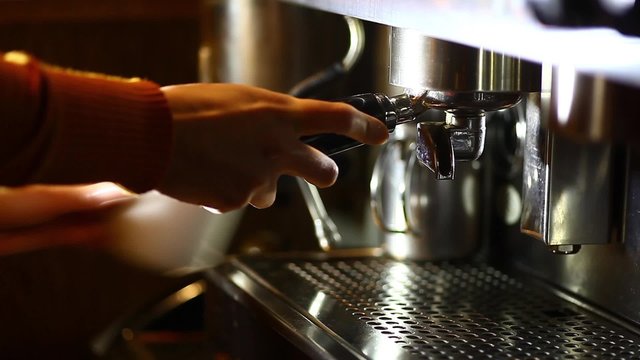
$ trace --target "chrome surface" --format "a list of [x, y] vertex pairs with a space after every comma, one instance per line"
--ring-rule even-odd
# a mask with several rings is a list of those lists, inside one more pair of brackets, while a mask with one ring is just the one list
[[495, 92], [473, 91], [464, 91], [426, 90], [418, 98], [423, 107], [445, 111], [455, 112], [471, 111], [494, 111], [509, 108], [517, 104], [523, 96], [523, 92]]
[[627, 183], [615, 189], [626, 201], [626, 205], [621, 213], [613, 213], [615, 221], [624, 222], [624, 231], [616, 224], [617, 231], [622, 234], [623, 241], [601, 246], [585, 246], [576, 254], [568, 256], [559, 256], [551, 254], [544, 243], [519, 235], [518, 230], [510, 227], [499, 230], [502, 236], [498, 243], [501, 248], [501, 259], [521, 269], [569, 291], [597, 306], [611, 313], [640, 325], [640, 304], [637, 300], [640, 293], [640, 256], [640, 218], [640, 154], [636, 151], [630, 151], [628, 160], [625, 164], [627, 170]]
[[451, 136], [448, 127], [443, 123], [420, 123], [417, 127], [416, 156], [419, 160], [420, 164], [433, 172], [437, 180], [453, 180], [455, 176], [456, 162]]
[[389, 83], [406, 88], [453, 92], [502, 92], [539, 91], [540, 87], [539, 65], [500, 53], [424, 36], [419, 32], [404, 28], [393, 28], [390, 41], [390, 64]]
[[[506, 263], [533, 274], [569, 291], [611, 313], [625, 318], [636, 323], [640, 323], [640, 307], [637, 300], [640, 293], [639, 253], [640, 245], [640, 233], [638, 229], [640, 174], [640, 162], [637, 151], [610, 144], [600, 145], [569, 141], [547, 131], [540, 131], [540, 121], [546, 119], [549, 109], [545, 105], [549, 93], [543, 93], [542, 98], [538, 95], [526, 102], [527, 135], [525, 153], [525, 173], [522, 179], [524, 208], [522, 226], [541, 240], [554, 234], [559, 244], [565, 242], [569, 244], [564, 250], [562, 244], [559, 250], [575, 252], [576, 243], [610, 242], [606, 245], [592, 246], [583, 246], [578, 253], [568, 256], [554, 256], [545, 244], [520, 235], [515, 227], [507, 226], [496, 230], [496, 244], [501, 250], [499, 258]], [[520, 177], [515, 177], [508, 181], [509, 186], [521, 186]], [[552, 226], [561, 231], [551, 232]], [[564, 213], [552, 214], [560, 210]]]
[[475, 160], [483, 153], [485, 134], [485, 112], [503, 109], [517, 104], [523, 93], [540, 90], [540, 66], [517, 58], [494, 52], [424, 36], [418, 32], [403, 28], [393, 28], [391, 35], [390, 84], [404, 87], [415, 93], [422, 93], [418, 98], [424, 107], [446, 111], [450, 115], [444, 123], [420, 125], [418, 129], [417, 155], [423, 165], [435, 173], [438, 180], [452, 180], [455, 176], [455, 161]]
[[453, 152], [455, 156], [455, 160], [462, 161], [466, 161], [477, 160], [483, 152], [484, 148], [486, 132], [486, 117], [484, 111], [453, 111], [448, 114], [446, 123], [450, 126], [450, 135]]
[[388, 142], [383, 145], [374, 165], [370, 182], [370, 203], [374, 219], [383, 232], [396, 233], [401, 233], [408, 230], [405, 201], [406, 190], [405, 181], [408, 163], [415, 153], [413, 140], [415, 136], [412, 125], [397, 126], [395, 133], [391, 134]]
[[611, 239], [613, 206], [611, 196], [613, 183], [612, 178], [612, 150], [610, 145], [588, 144], [579, 144], [572, 143], [558, 136], [553, 136], [551, 161], [549, 165], [550, 181], [548, 245], [568, 245], [607, 244]]
[[303, 97], [315, 96], [317, 91], [324, 86], [350, 72], [360, 59], [364, 50], [365, 40], [365, 32], [363, 23], [360, 20], [344, 16], [343, 18], [346, 23], [348, 31], [347, 37], [348, 39], [348, 47], [344, 56], [341, 61], [337, 61], [320, 71], [310, 75], [301, 81], [295, 84], [288, 92], [291, 96]]
[[365, 46], [365, 32], [363, 22], [355, 18], [344, 16], [348, 28], [349, 38], [349, 46], [347, 52], [341, 62], [343, 68], [347, 72], [351, 70], [361, 57]]
[[[339, 59], [344, 65], [350, 63], [360, 45], [351, 45], [352, 51], [347, 51], [350, 47], [349, 29], [357, 34], [359, 30], [351, 24], [345, 25], [342, 17], [299, 7], [277, 0], [203, 0], [201, 24], [202, 44], [200, 50], [200, 77], [202, 82], [230, 82], [248, 84], [286, 93], [297, 83], [316, 71], [329, 65]], [[332, 39], [331, 46], [326, 45], [326, 38]]]
[[603, 28], [564, 28], [545, 26], [538, 22], [526, 1], [513, 1], [491, 0], [477, 2], [462, 0], [404, 0], [400, 1], [384, 0], [284, 0], [290, 3], [299, 4], [316, 9], [350, 16], [390, 26], [412, 29], [431, 37], [456, 42], [478, 48], [488, 49], [540, 63], [564, 64], [589, 73], [596, 73], [636, 87], [640, 87], [640, 38], [622, 35], [615, 30]]
[[486, 129], [486, 117], [484, 111], [452, 111], [447, 113], [447, 117], [445, 123], [419, 123], [418, 128], [416, 154], [421, 164], [435, 173], [438, 180], [453, 180], [455, 176], [456, 161], [466, 161], [477, 160], [483, 153]]
[[433, 172], [438, 180], [453, 180], [455, 176], [456, 161], [468, 161], [478, 159], [482, 154], [484, 147], [486, 127], [486, 111], [495, 111], [509, 108], [516, 105], [523, 96], [521, 92], [448, 91], [438, 91], [428, 90], [418, 97], [425, 108], [437, 109], [446, 111], [447, 116], [444, 122], [435, 122], [418, 124], [417, 156], [421, 163]]
[[330, 359], [356, 358], [379, 359], [435, 359], [538, 358], [575, 359], [587, 357], [634, 358], [640, 355], [640, 337], [635, 329], [602, 317], [563, 294], [481, 263], [463, 263], [400, 261], [374, 257], [354, 258], [299, 257], [236, 258], [224, 267], [212, 271], [209, 276], [232, 296], [239, 298], [256, 313], [266, 313], [280, 324], [279, 330], [313, 358]]
[[554, 69], [548, 122], [550, 127], [554, 132], [580, 141], [601, 142], [624, 142], [639, 143], [638, 134], [640, 130], [640, 113], [637, 102], [640, 97], [640, 89], [627, 86], [609, 80], [601, 76], [596, 76], [579, 73], [569, 66], [559, 66]]
[[543, 241], [548, 233], [548, 220], [549, 170], [547, 165], [550, 161], [549, 146], [549, 133], [541, 125], [541, 103], [540, 94], [531, 94], [527, 100], [525, 113], [526, 123], [526, 132], [523, 159], [523, 187], [522, 191], [523, 201], [523, 207], [520, 228], [522, 232]]
[[198, 280], [194, 280], [161, 299], [148, 304], [143, 308], [133, 313], [122, 316], [109, 325], [97, 335], [92, 340], [90, 345], [93, 355], [102, 358], [112, 358], [108, 356], [120, 342], [131, 340], [127, 338], [133, 335], [137, 331], [141, 330], [152, 321], [160, 317], [203, 294], [206, 290], [207, 282], [200, 277]]
[[336, 225], [327, 212], [320, 194], [317, 188], [313, 185], [307, 182], [302, 178], [297, 177], [296, 180], [299, 186], [300, 190], [313, 223], [315, 235], [321, 250], [328, 251], [332, 249], [339, 248], [342, 241], [342, 237]]
[[[460, 165], [457, 180], [452, 182], [437, 181], [423, 169], [416, 156], [416, 128], [406, 125], [401, 127], [388, 143], [384, 145], [374, 167], [371, 183], [372, 212], [382, 230], [381, 241], [384, 251], [391, 257], [401, 259], [456, 259], [468, 257], [477, 249], [480, 237], [479, 229], [481, 212], [480, 203], [480, 167], [478, 162], [471, 162]], [[430, 122], [422, 122], [420, 127]]]
[[[393, 109], [390, 114], [394, 119], [394, 129], [398, 125], [410, 122], [414, 122], [421, 112], [426, 111], [421, 103], [417, 103], [421, 96], [414, 96], [407, 93], [396, 95], [389, 98], [391, 104]], [[385, 122], [389, 124], [389, 119]]]
[[[636, 326], [640, 323], [640, 153], [628, 149], [628, 163], [613, 145], [587, 145], [558, 138], [559, 133], [601, 140], [621, 132], [625, 140], [637, 141], [638, 133], [615, 123], [632, 126], [637, 118], [633, 106], [640, 83], [640, 40], [606, 29], [564, 29], [542, 26], [533, 19], [524, 1], [408, 0], [288, 0], [293, 3], [417, 31], [431, 38], [447, 40], [532, 61], [575, 69], [572, 101], [562, 102], [560, 77], [554, 90], [556, 112], [566, 103], [575, 117], [549, 119], [557, 134], [538, 131], [546, 122], [548, 112], [538, 94], [526, 95], [527, 142], [524, 180], [514, 169], [502, 172], [490, 167], [490, 184], [481, 185], [482, 213], [473, 220], [490, 227], [491, 260], [516, 268], [561, 288], [565, 293], [538, 295], [538, 288], [501, 272], [504, 282], [487, 265], [447, 264], [383, 260], [382, 266], [330, 260], [307, 260], [294, 256], [287, 260], [235, 260], [219, 269], [217, 280], [233, 295], [255, 299], [252, 309], [267, 312], [296, 345], [318, 358], [401, 357], [455, 358], [461, 349], [476, 358], [496, 357], [535, 358], [581, 358], [589, 356], [620, 358], [639, 358]], [[374, 200], [389, 240], [386, 251], [405, 258], [424, 253], [420, 246], [433, 246], [426, 239], [454, 246], [453, 257], [469, 238], [455, 236], [454, 231], [473, 231], [473, 235], [484, 238], [480, 232], [456, 222], [461, 219], [447, 214], [448, 209], [462, 210], [457, 197], [465, 196], [460, 174], [454, 182], [441, 182], [435, 186], [424, 178], [406, 182], [409, 171], [406, 143], [391, 142], [378, 178], [379, 197]], [[517, 199], [523, 182], [523, 228], [549, 244], [522, 236], [510, 204], [497, 211], [495, 195]], [[240, 32], [258, 46], [293, 48], [304, 55], [307, 48], [294, 37], [284, 45], [263, 40], [267, 32]], [[295, 65], [271, 66], [269, 48], [263, 55], [245, 54], [242, 59], [259, 59], [267, 69], [282, 68], [294, 73]], [[624, 241], [585, 247], [571, 256], [555, 256], [550, 250], [573, 254], [581, 243], [602, 243], [621, 236]], [[411, 268], [404, 280], [389, 275], [394, 265]], [[422, 222], [434, 221], [419, 238], [411, 232]], [[275, 27], [282, 19], [267, 16], [255, 19], [255, 24], [269, 22]], [[393, 293], [402, 300], [391, 303], [377, 297]], [[616, 166], [626, 167], [626, 182], [618, 178]], [[482, 74], [477, 88], [494, 86]], [[576, 303], [594, 305], [588, 308], [614, 321], [606, 320]], [[422, 268], [432, 266], [440, 269], [423, 276]], [[497, 161], [486, 156], [487, 166], [495, 166]], [[442, 184], [452, 186], [451, 192], [437, 188]], [[422, 214], [410, 207], [424, 206]], [[618, 317], [636, 325], [627, 327]], [[468, 91], [486, 96], [487, 91]], [[420, 56], [405, 60], [424, 61]], [[448, 83], [458, 84], [445, 74]]]
[[540, 94], [529, 96], [526, 110], [527, 130], [525, 145], [523, 184], [523, 213], [521, 221], [521, 231], [543, 241], [556, 253], [571, 254], [577, 252], [581, 245], [604, 244], [612, 241], [614, 223], [612, 217], [614, 205], [612, 195], [614, 183], [612, 145], [602, 144], [576, 143], [551, 133], [539, 124], [545, 117], [541, 110]]

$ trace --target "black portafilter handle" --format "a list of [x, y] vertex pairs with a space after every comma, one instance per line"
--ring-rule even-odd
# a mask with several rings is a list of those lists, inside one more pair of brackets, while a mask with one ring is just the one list
[[[415, 116], [412, 107], [412, 101], [409, 95], [403, 94], [397, 96], [391, 97], [378, 93], [366, 93], [348, 97], [337, 101], [343, 102], [348, 104], [363, 112], [376, 118], [385, 124], [389, 132], [395, 131], [396, 125], [413, 120]], [[345, 136], [334, 134], [319, 134], [317, 135], [307, 136], [300, 138], [303, 142], [319, 150], [329, 156], [334, 155], [359, 146], [364, 144]]]

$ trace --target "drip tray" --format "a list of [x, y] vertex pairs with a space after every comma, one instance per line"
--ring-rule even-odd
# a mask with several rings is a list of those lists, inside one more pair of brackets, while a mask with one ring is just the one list
[[357, 258], [236, 258], [210, 273], [215, 282], [250, 308], [267, 316], [280, 333], [313, 358], [419, 359], [554, 358], [560, 359], [605, 358], [640, 358], [640, 336], [630, 328], [590, 311], [563, 295], [539, 284], [514, 277], [486, 264], [398, 261], [374, 256]]

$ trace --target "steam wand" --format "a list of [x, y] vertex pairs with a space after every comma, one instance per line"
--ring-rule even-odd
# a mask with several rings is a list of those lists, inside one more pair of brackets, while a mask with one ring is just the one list
[[[310, 97], [325, 85], [338, 78], [348, 73], [361, 56], [364, 48], [364, 27], [361, 21], [354, 18], [344, 16], [348, 27], [350, 38], [350, 45], [347, 53], [342, 60], [333, 64], [322, 71], [309, 77], [299, 83], [289, 91], [289, 94], [300, 98]], [[318, 190], [315, 186], [307, 182], [301, 178], [296, 178], [304, 200], [313, 222], [316, 237], [322, 250], [327, 251], [337, 247], [342, 242], [342, 238], [335, 224], [328, 214]]]

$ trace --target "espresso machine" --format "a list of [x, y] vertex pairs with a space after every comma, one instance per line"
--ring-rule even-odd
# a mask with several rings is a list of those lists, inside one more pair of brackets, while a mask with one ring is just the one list
[[[586, 8], [569, 1], [471, 2], [457, 1], [363, 1], [289, 0], [293, 4], [383, 24], [389, 28], [388, 81], [396, 92], [365, 94], [344, 100], [386, 122], [392, 136], [377, 155], [371, 178], [371, 215], [379, 229], [379, 247], [341, 249], [338, 235], [327, 235], [335, 226], [321, 225], [327, 214], [318, 217], [325, 251], [235, 257], [206, 275], [230, 305], [217, 315], [216, 337], [225, 337], [224, 345], [240, 358], [264, 358], [267, 354], [295, 358], [342, 359], [418, 359], [551, 358], [640, 358], [639, 254], [640, 166], [638, 114], [633, 99], [640, 99], [640, 39], [637, 28], [639, 7], [635, 2], [591, 1]], [[332, 139], [326, 147], [322, 135], [307, 142], [329, 153], [350, 148], [349, 139]]]
[[[318, 251], [231, 256], [225, 264], [206, 271], [207, 291], [213, 305], [206, 311], [213, 345], [236, 358], [391, 359], [525, 359], [640, 358], [640, 136], [635, 99], [640, 99], [640, 6], [633, 1], [390, 1], [288, 0], [284, 3], [383, 25], [388, 33], [386, 77], [391, 88], [341, 99], [382, 120], [390, 130], [390, 140], [377, 152], [370, 180], [372, 222], [376, 225], [377, 246], [346, 248], [316, 189], [301, 185], [319, 242]], [[359, 145], [350, 140], [325, 134], [303, 140], [329, 154]], [[359, 49], [350, 49], [343, 61], [306, 84], [347, 73]], [[359, 48], [357, 24], [353, 24], [351, 47]]]

